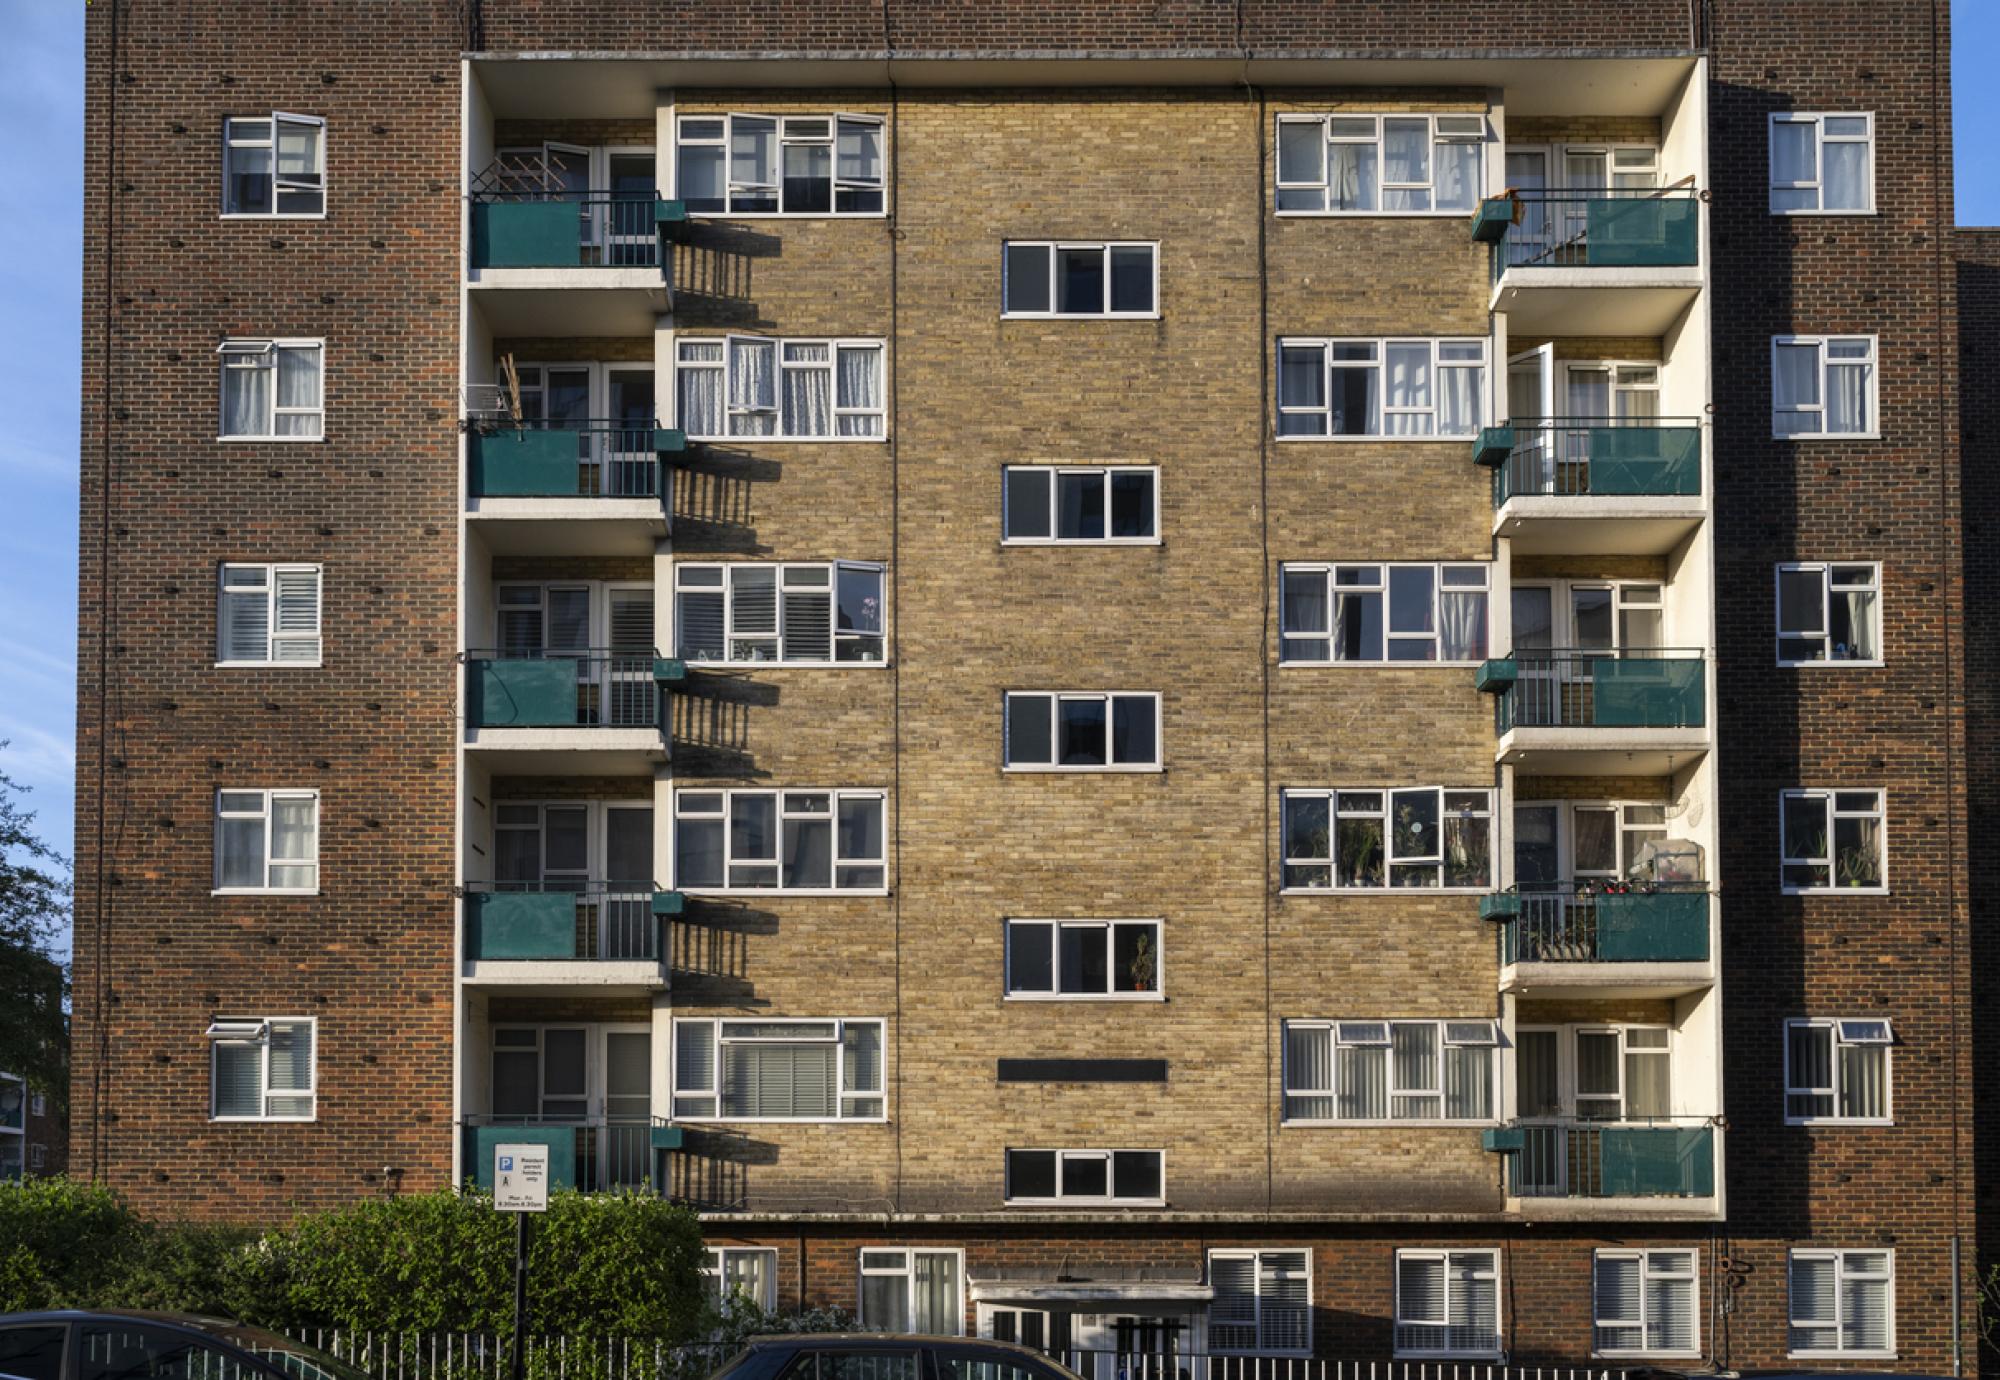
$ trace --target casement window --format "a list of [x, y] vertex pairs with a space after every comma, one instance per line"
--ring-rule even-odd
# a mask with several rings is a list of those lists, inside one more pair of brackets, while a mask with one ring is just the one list
[[1397, 1250], [1396, 1255], [1394, 1353], [1397, 1358], [1440, 1356], [1496, 1359], [1501, 1353], [1498, 1252], [1490, 1250]]
[[1786, 1095], [1785, 1113], [1788, 1124], [1890, 1124], [1892, 1026], [1886, 1018], [1798, 1018], [1785, 1022], [1784, 1062]]
[[675, 887], [685, 890], [781, 892], [880, 891], [886, 882], [884, 815], [886, 794], [878, 790], [682, 790], [675, 794]]
[[1005, 1156], [1005, 1201], [1013, 1204], [1081, 1206], [1092, 1205], [1161, 1205], [1165, 1204], [1162, 1150], [1009, 1149]]
[[1781, 870], [1783, 891], [1789, 893], [1858, 891], [1864, 893], [1886, 892], [1885, 794], [1878, 790], [1799, 790], [1783, 791], [1780, 802], [1782, 847]]
[[1671, 1117], [1671, 1031], [1663, 1026], [1572, 1027], [1572, 1060], [1567, 1112], [1580, 1120], [1616, 1122], [1656, 1121]]
[[1284, 1120], [1288, 1123], [1318, 1123], [1436, 1121], [1489, 1124], [1496, 1118], [1497, 1034], [1491, 1020], [1359, 1021], [1287, 1021], [1284, 1025]]
[[884, 1066], [884, 1022], [879, 1019], [678, 1019], [674, 1020], [673, 1107], [677, 1118], [732, 1121], [879, 1121], [885, 1119]]
[[1866, 214], [1874, 211], [1873, 113], [1830, 114], [1779, 112], [1769, 116], [1769, 201], [1772, 214]]
[[1158, 520], [1159, 470], [1155, 467], [1008, 466], [1003, 468], [1003, 541], [1008, 544], [1155, 544], [1159, 541]]
[[325, 122], [323, 118], [274, 112], [266, 116], [226, 118], [223, 133], [223, 216], [228, 217], [267, 218], [317, 218], [325, 215]]
[[1158, 920], [1069, 920], [1011, 919], [1006, 922], [1006, 994], [1009, 999], [1062, 1000], [1163, 1000], [1162, 923]]
[[318, 666], [321, 660], [321, 568], [316, 565], [281, 565], [226, 563], [220, 567], [217, 666], [297, 665]]
[[1004, 757], [1007, 770], [1044, 771], [1156, 771], [1160, 769], [1160, 694], [1151, 692], [1109, 693], [1069, 692], [1007, 692], [1004, 698]]
[[1209, 1278], [1214, 1293], [1208, 1314], [1208, 1340], [1212, 1351], [1232, 1353], [1312, 1354], [1312, 1293], [1311, 1252], [1306, 1250], [1211, 1250], [1208, 1255]]
[[1597, 1250], [1594, 1257], [1593, 1284], [1594, 1352], [1601, 1356], [1693, 1357], [1699, 1355], [1699, 1315], [1696, 1253], [1684, 1250]]
[[219, 439], [246, 439], [300, 441], [323, 439], [324, 425], [322, 340], [228, 339], [217, 347], [221, 368], [221, 416]]
[[1895, 1350], [1894, 1251], [1793, 1249], [1790, 1253], [1788, 1274], [1790, 1354], [1794, 1357], [1892, 1358]]
[[316, 1114], [315, 1069], [316, 1019], [304, 1017], [217, 1018], [206, 1031], [211, 1053], [211, 1120], [310, 1121]]
[[1286, 789], [1281, 796], [1284, 855], [1282, 886], [1288, 890], [1366, 890], [1413, 887], [1483, 890], [1492, 888], [1492, 791], [1410, 786], [1392, 789]]
[[1879, 665], [1882, 661], [1881, 565], [1875, 562], [1847, 563], [1780, 563], [1776, 568], [1777, 658], [1780, 665], [1803, 665], [1844, 662]]
[[1051, 1339], [1050, 1314], [1047, 1310], [981, 1304], [979, 1311], [982, 1337], [1024, 1346], [1036, 1351], [1047, 1351]]
[[782, 116], [731, 113], [723, 115], [681, 115], [677, 122], [677, 193], [690, 213], [733, 216], [876, 216], [885, 209], [884, 120], [876, 116], [837, 114]]
[[221, 789], [216, 793], [215, 890], [222, 893], [280, 893], [313, 894], [318, 890], [317, 849], [319, 793], [315, 790]]
[[1281, 214], [1416, 215], [1469, 212], [1484, 193], [1483, 150], [1487, 135], [1485, 117], [1480, 114], [1286, 114], [1277, 116], [1276, 210]]
[[775, 440], [882, 440], [886, 433], [883, 384], [884, 350], [881, 339], [785, 339], [751, 336], [730, 336], [722, 338], [681, 338], [676, 345], [677, 426], [690, 438], [713, 440], [748, 437]]
[[1489, 564], [1392, 564], [1332, 565], [1288, 563], [1280, 566], [1280, 661], [1286, 663], [1481, 662], [1487, 655]]
[[1878, 436], [1877, 336], [1776, 336], [1772, 337], [1773, 434], [1777, 439], [1850, 438], [1872, 439]]
[[704, 1283], [711, 1298], [720, 1304], [733, 1300], [743, 1300], [767, 1312], [776, 1310], [776, 1249], [740, 1247], [710, 1247], [705, 1249], [705, 1262], [702, 1269]]
[[864, 1249], [860, 1251], [859, 1325], [862, 1330], [940, 1336], [963, 1336], [964, 1253], [958, 1250]]
[[1003, 317], [1110, 317], [1153, 318], [1158, 316], [1158, 246], [1156, 242], [1121, 242], [1007, 241], [1003, 243]]
[[678, 564], [675, 568], [676, 655], [692, 663], [719, 665], [821, 665], [831, 663], [883, 663], [885, 654], [883, 565], [844, 561], [806, 564]]
[[1412, 437], [1459, 438], [1475, 435], [1485, 414], [1487, 343], [1484, 339], [1327, 339], [1281, 338], [1278, 343], [1277, 430], [1278, 437]]

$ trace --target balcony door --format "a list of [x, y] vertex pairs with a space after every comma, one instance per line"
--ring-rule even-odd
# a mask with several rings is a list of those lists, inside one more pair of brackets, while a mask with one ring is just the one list
[[612, 960], [660, 959], [659, 922], [652, 914], [652, 897], [655, 886], [653, 839], [653, 810], [650, 804], [607, 804], [604, 808], [602, 834], [605, 893], [597, 915], [597, 956]]
[[649, 1025], [603, 1025], [496, 1026], [492, 1036], [492, 1116], [499, 1123], [519, 1122], [575, 1126], [578, 1187], [593, 1189], [641, 1186], [651, 1175], [650, 1105], [653, 1039]]
[[1555, 392], [1556, 366], [1553, 342], [1548, 342], [1510, 357], [1508, 372], [1508, 417], [1515, 432], [1513, 452], [1509, 456], [1508, 495], [1557, 493], [1553, 419], [1558, 415]]
[[639, 1188], [651, 1177], [650, 1101], [652, 1080], [652, 1033], [648, 1026], [600, 1026], [601, 1108], [604, 1123], [598, 1135], [598, 1186], [608, 1188]]
[[656, 459], [652, 436], [656, 414], [652, 368], [606, 365], [603, 372], [603, 409], [600, 417], [609, 425], [603, 469], [592, 492], [615, 497], [652, 497], [656, 491]]

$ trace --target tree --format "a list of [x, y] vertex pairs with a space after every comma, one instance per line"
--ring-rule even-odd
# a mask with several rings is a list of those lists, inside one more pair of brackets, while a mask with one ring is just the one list
[[68, 860], [48, 845], [35, 830], [36, 813], [23, 807], [19, 798], [27, 790], [0, 769], [0, 1070], [22, 1076], [31, 1087], [56, 1093], [59, 1099], [66, 1085], [66, 974], [51, 947], [69, 911], [70, 883]]

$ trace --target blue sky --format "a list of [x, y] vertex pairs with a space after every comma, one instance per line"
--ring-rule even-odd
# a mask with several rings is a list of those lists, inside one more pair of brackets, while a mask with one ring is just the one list
[[[84, 6], [72, 0], [29, 0], [8, 7], [8, 41], [0, 46], [0, 268], [0, 402], [0, 485], [0, 737], [12, 741], [0, 756], [0, 768], [34, 789], [28, 803], [39, 810], [45, 837], [66, 852], [72, 843], [77, 514], [76, 510], [82, 127], [81, 53]], [[1993, 65], [1971, 59], [2000, 53], [2000, 6], [1989, 0], [1954, 0], [1957, 216], [1959, 224], [2000, 226], [2000, 87], [1979, 77]]]

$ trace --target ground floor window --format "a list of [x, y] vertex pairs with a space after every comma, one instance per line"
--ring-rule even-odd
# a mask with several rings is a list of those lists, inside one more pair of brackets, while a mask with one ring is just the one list
[[892, 1249], [863, 1249], [860, 1254], [859, 1323], [864, 1330], [941, 1335], [962, 1335], [963, 1252], [952, 1250]]

